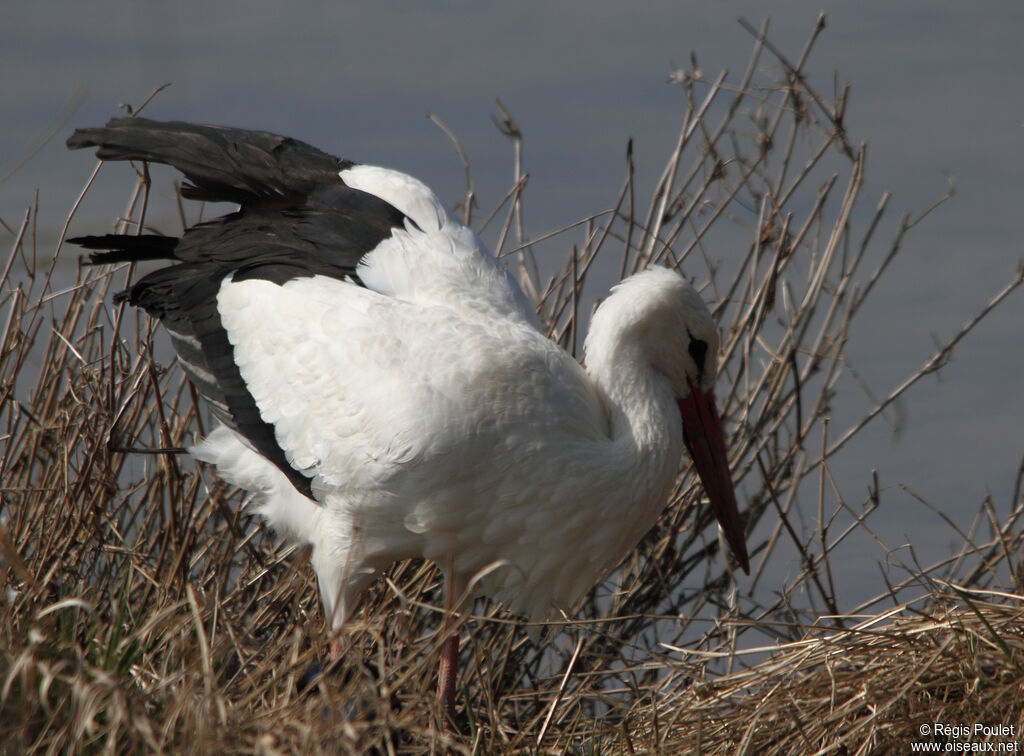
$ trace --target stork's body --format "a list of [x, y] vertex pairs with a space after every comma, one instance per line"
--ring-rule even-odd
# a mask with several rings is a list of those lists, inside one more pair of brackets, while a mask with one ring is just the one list
[[734, 551], [745, 569], [746, 556], [712, 393], [718, 343], [715, 326], [700, 298], [676, 272], [652, 269], [621, 283], [596, 311], [586, 345], [586, 369], [544, 336], [519, 289], [471, 231], [453, 218], [429, 188], [402, 173], [337, 160], [304, 144], [257, 132], [125, 119], [75, 134], [69, 146], [98, 145], [100, 157], [170, 163], [192, 180], [191, 196], [238, 201], [241, 211], [188, 230], [180, 241], [157, 237], [95, 237], [79, 241], [89, 247], [112, 249], [97, 261], [169, 257], [183, 262], [143, 277], [125, 296], [163, 321], [187, 371], [222, 423], [192, 451], [231, 482], [256, 493], [259, 510], [276, 527], [311, 545], [327, 619], [335, 630], [346, 622], [373, 576], [396, 560], [424, 556], [445, 569], [456, 592], [483, 574], [479, 588], [532, 618], [544, 618], [572, 604], [637, 544], [665, 506], [677, 473], [685, 436]]

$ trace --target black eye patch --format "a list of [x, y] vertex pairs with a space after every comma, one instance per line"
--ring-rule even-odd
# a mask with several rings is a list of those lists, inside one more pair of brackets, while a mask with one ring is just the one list
[[691, 334], [688, 346], [688, 353], [696, 364], [699, 376], [702, 380], [705, 369], [705, 361], [708, 348], [708, 342], [695, 338]]

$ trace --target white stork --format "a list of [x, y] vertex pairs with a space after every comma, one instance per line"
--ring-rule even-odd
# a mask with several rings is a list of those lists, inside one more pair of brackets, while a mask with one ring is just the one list
[[[334, 642], [376, 574], [397, 560], [418, 557], [434, 560], [445, 573], [448, 604], [472, 587], [502, 600], [513, 610], [538, 620], [568, 609], [639, 542], [667, 504], [686, 444], [738, 564], [748, 571], [748, 559], [713, 392], [719, 343], [715, 324], [699, 294], [674, 272], [656, 266], [617, 285], [595, 313], [585, 347], [585, 368], [546, 337], [518, 286], [472, 231], [456, 220], [427, 186], [400, 172], [338, 159], [303, 143], [264, 132], [124, 117], [72, 135], [69, 148], [97, 147], [98, 158], [168, 163], [186, 175], [185, 198], [239, 203], [239, 211], [188, 228], [182, 237], [109, 235], [71, 240], [95, 251], [94, 263], [171, 258], [179, 262], [150, 273], [117, 296], [162, 321], [184, 369], [221, 423], [191, 451], [230, 482], [254, 493], [259, 511], [273, 527], [313, 546], [311, 558]], [[438, 696], [452, 715], [458, 640], [453, 634], [442, 648]]]

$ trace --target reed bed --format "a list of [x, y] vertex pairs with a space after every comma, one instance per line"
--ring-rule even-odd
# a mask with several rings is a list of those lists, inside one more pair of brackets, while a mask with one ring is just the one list
[[[831, 478], [830, 463], [854, 437], [948, 359], [957, 344], [1022, 283], [1022, 270], [913, 373], [880, 397], [863, 390], [844, 350], [851, 325], [913, 228], [943, 201], [899, 217], [889, 239], [880, 242], [891, 197], [862, 198], [867, 151], [844, 128], [848, 88], [826, 95], [812, 84], [807, 62], [825, 24], [820, 17], [803, 50], [789, 57], [752, 26], [752, 55], [740, 77], [703, 74], [696, 57], [669, 76], [686, 108], [678, 136], [653, 187], [637, 185], [631, 144], [626, 147], [622, 184], [602, 211], [531, 239], [524, 226], [527, 178], [521, 129], [499, 102], [496, 121], [513, 146], [514, 182], [507, 195], [482, 218], [465, 154], [467, 191], [459, 207], [517, 272], [554, 339], [578, 353], [592, 299], [617, 278], [653, 263], [676, 265], [699, 284], [722, 326], [723, 350], [718, 392], [753, 557], [753, 577], [737, 590], [698, 485], [686, 469], [660, 523], [571, 617], [535, 629], [484, 600], [463, 621], [460, 733], [440, 734], [433, 691], [440, 622], [438, 572], [420, 561], [396, 565], [372, 591], [349, 629], [350, 653], [310, 685], [305, 672], [326, 654], [323, 620], [306, 550], [284, 542], [244, 510], [245, 497], [183, 454], [210, 422], [168, 348], [144, 315], [112, 304], [111, 295], [139, 273], [131, 267], [78, 267], [66, 286], [54, 272], [76, 252], [63, 246], [43, 250], [35, 238], [36, 209], [9, 227], [12, 249], [0, 276], [0, 584], [0, 751], [10, 753], [673, 753], [881, 753], [905, 750], [923, 721], [964, 720], [1024, 725], [1018, 694], [1023, 674], [1020, 471], [1009, 515], [984, 501], [960, 551], [930, 567], [911, 566], [876, 599], [851, 608], [836, 590], [831, 555], [852, 534], [867, 533], [883, 493], [866, 470], [867, 497], [849, 503]], [[141, 165], [118, 228], [131, 232], [151, 223], [149, 173]], [[865, 408], [848, 426], [830, 426], [831, 406], [852, 396]], [[780, 585], [772, 565], [795, 562], [801, 569]], [[879, 538], [879, 561], [894, 556]]]

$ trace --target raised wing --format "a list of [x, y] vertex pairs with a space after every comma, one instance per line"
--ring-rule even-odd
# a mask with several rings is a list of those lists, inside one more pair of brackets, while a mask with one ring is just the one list
[[317, 189], [339, 183], [338, 172], [355, 164], [351, 161], [341, 160], [300, 141], [265, 132], [173, 121], [162, 122], [136, 117], [111, 119], [104, 127], [77, 129], [67, 141], [69, 150], [97, 146], [97, 157], [106, 160], [136, 160], [169, 165], [182, 172], [191, 183], [181, 188], [184, 197], [200, 200], [236, 202], [243, 205], [262, 204], [301, 204]]
[[[533, 317], [519, 290], [469, 230], [455, 221], [428, 187], [404, 174], [335, 158], [305, 143], [270, 133], [184, 123], [121, 118], [110, 121], [106, 127], [77, 130], [68, 141], [69, 148], [97, 147], [97, 157], [110, 160], [140, 160], [168, 164], [182, 171], [190, 183], [181, 190], [190, 199], [239, 202], [239, 211], [189, 228], [182, 237], [105, 235], [70, 240], [94, 251], [93, 263], [166, 259], [178, 262], [148, 274], [117, 297], [142, 308], [165, 325], [186, 372], [220, 419], [287, 475], [296, 489], [312, 499], [311, 482], [317, 471], [308, 452], [280, 434], [281, 410], [272, 397], [257, 397], [239, 368], [239, 360], [225, 321], [239, 322], [231, 298], [219, 294], [252, 279], [278, 285], [321, 276], [339, 283], [330, 289], [340, 297], [350, 288], [365, 286], [391, 297], [464, 311], [467, 317], [507, 317], [529, 321]], [[289, 374], [300, 350], [294, 341], [265, 356], [255, 372]]]

